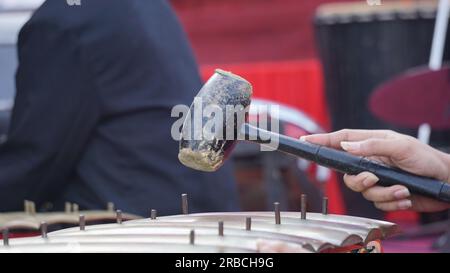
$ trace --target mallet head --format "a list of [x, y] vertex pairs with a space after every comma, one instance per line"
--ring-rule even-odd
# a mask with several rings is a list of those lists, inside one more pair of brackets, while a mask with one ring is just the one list
[[217, 69], [214, 74], [205, 84], [199, 92], [191, 106], [182, 128], [178, 157], [181, 163], [188, 167], [198, 170], [208, 172], [212, 172], [220, 168], [230, 153], [240, 132], [241, 125], [247, 120], [248, 108], [251, 102], [252, 88], [251, 84], [243, 78], [232, 73]]

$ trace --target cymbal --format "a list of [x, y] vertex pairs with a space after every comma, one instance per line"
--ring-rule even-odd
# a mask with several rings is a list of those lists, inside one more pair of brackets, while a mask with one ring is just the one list
[[369, 105], [371, 111], [379, 118], [384, 121], [400, 126], [411, 128], [418, 128], [421, 124], [428, 123], [434, 129], [450, 129], [450, 67], [445, 65], [442, 69], [435, 71], [430, 70], [427, 68], [417, 68], [410, 70], [383, 84], [376, 89], [370, 98]]

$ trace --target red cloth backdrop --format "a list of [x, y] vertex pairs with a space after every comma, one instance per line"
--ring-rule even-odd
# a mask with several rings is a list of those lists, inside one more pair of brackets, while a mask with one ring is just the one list
[[[198, 60], [202, 64], [214, 64], [244, 62], [301, 59], [316, 58], [314, 34], [312, 25], [315, 11], [320, 4], [331, 2], [343, 2], [335, 0], [171, 0], [186, 30], [191, 41]], [[346, 2], [353, 1], [365, 1], [363, 0], [345, 0]]]

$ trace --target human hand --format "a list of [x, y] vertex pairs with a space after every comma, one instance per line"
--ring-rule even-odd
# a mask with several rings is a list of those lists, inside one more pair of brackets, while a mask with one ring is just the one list
[[[338, 149], [342, 149], [352, 154], [369, 158], [404, 170], [419, 175], [434, 178], [443, 181], [449, 182], [450, 176], [450, 163], [449, 156], [423, 143], [412, 137], [388, 130], [352, 130], [347, 129], [327, 134], [320, 134], [301, 137], [305, 141]], [[379, 179], [373, 174], [368, 172], [364, 172], [357, 175], [344, 175], [344, 181], [347, 186], [354, 191], [361, 192], [366, 199], [373, 202], [377, 208], [386, 211], [402, 210], [411, 209], [422, 212], [431, 212], [444, 210], [450, 208], [450, 204], [441, 202], [422, 196], [416, 195], [412, 195], [406, 187], [401, 185], [396, 185], [388, 187], [383, 187], [375, 185]]]

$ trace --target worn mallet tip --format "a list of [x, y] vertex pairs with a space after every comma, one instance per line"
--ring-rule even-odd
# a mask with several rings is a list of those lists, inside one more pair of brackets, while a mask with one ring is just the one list
[[229, 119], [225, 118], [219, 128], [215, 128], [216, 132], [220, 131], [225, 133], [226, 136], [224, 140], [218, 133], [212, 138], [205, 136], [203, 127], [194, 125], [195, 120], [192, 116], [188, 116], [185, 120], [181, 131], [181, 135], [178, 158], [180, 162], [186, 166], [196, 170], [207, 172], [211, 172], [215, 171], [221, 167], [234, 146], [233, 143], [237, 140], [236, 136], [240, 133], [240, 124], [245, 121], [246, 109], [251, 104], [252, 86], [248, 81], [239, 76], [227, 71], [217, 69], [214, 73], [201, 89], [195, 98], [190, 108], [190, 113], [194, 113], [201, 109], [206, 109], [210, 107], [223, 110], [228, 115], [230, 107], [235, 111], [235, 119]]

